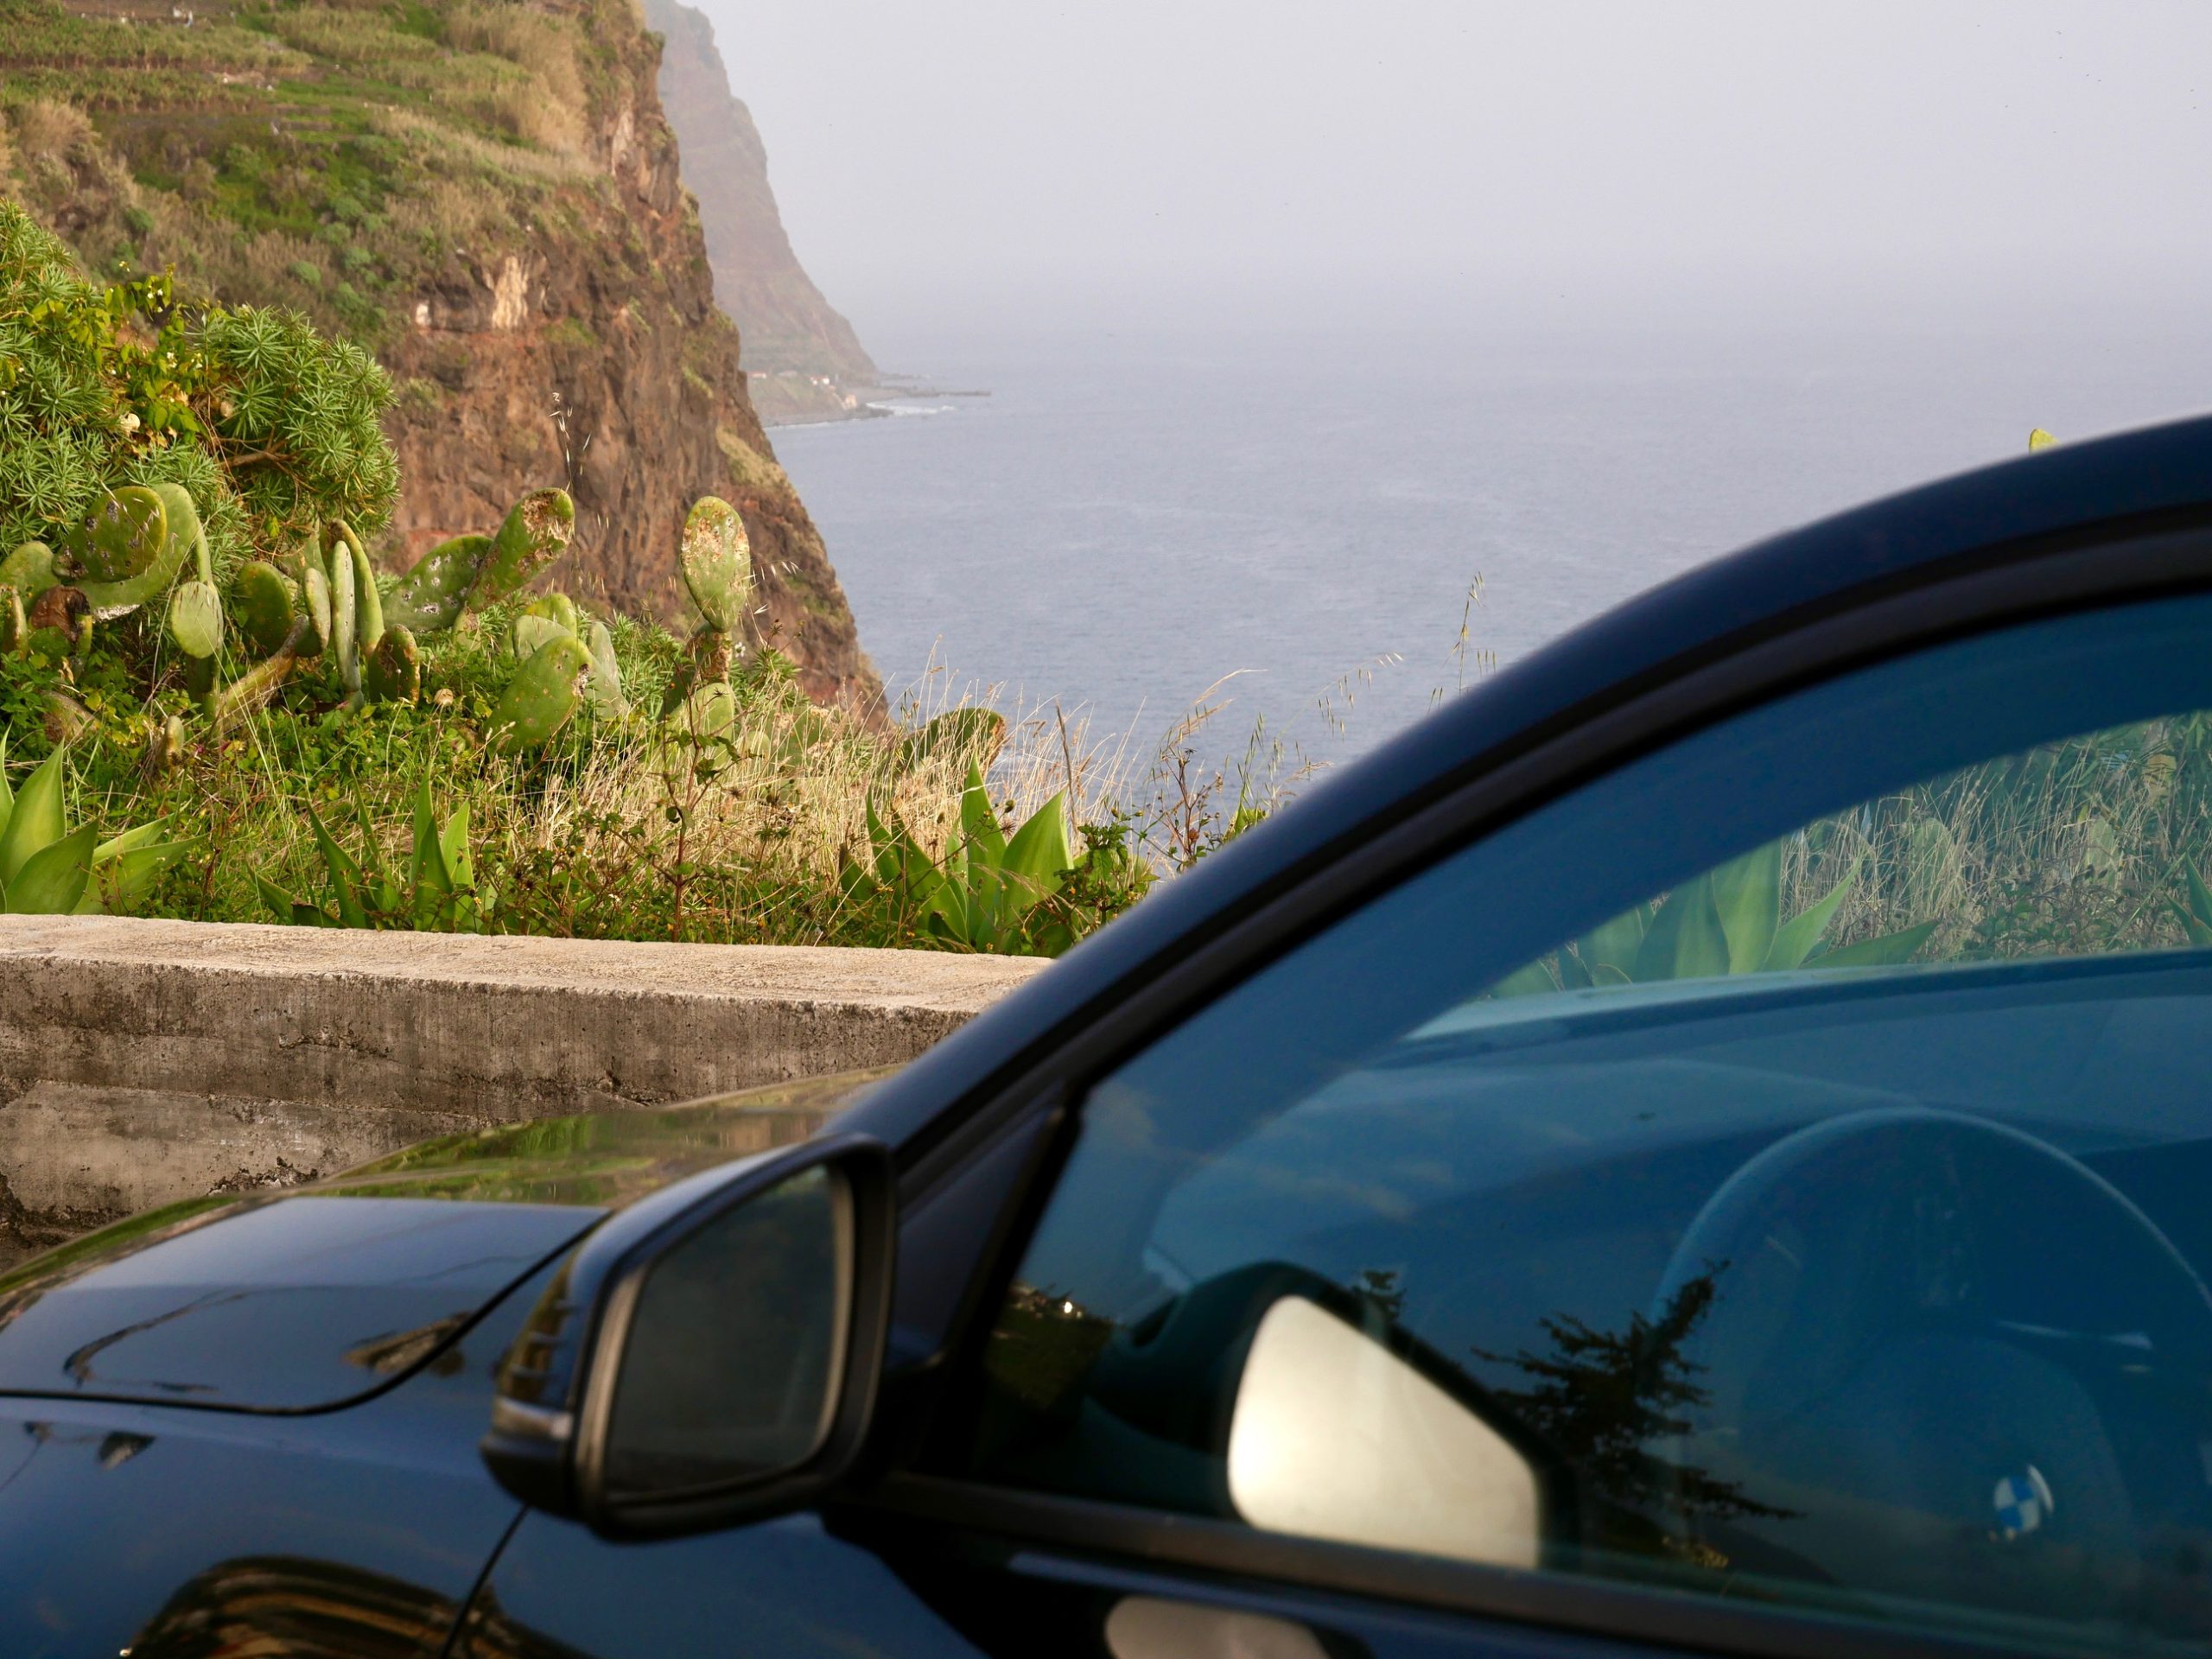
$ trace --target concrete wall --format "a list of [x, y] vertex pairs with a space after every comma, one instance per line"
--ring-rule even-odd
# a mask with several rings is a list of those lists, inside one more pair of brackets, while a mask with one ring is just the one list
[[893, 1064], [911, 1058], [1045, 965], [1041, 961], [926, 952], [469, 938], [93, 918], [0, 917], [0, 1230], [21, 1251], [136, 1210], [216, 1189], [287, 1184], [335, 1171], [435, 1134], [526, 1118], [659, 1104], [810, 1075]]

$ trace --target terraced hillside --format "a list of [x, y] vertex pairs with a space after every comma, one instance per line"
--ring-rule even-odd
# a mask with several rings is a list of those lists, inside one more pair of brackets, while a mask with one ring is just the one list
[[0, 190], [23, 200], [96, 270], [166, 267], [227, 301], [288, 304], [376, 352], [399, 388], [389, 423], [403, 466], [402, 508], [385, 556], [394, 563], [448, 536], [486, 528], [529, 486], [565, 483], [579, 504], [575, 582], [630, 609], [677, 608], [674, 549], [683, 510], [700, 493], [722, 493], [745, 511], [764, 601], [756, 631], [791, 654], [817, 698], [865, 703], [879, 692], [821, 538], [775, 458], [747, 398], [735, 330], [715, 308], [705, 246], [655, 89], [658, 48], [631, 0], [386, 0], [385, 3], [191, 4], [184, 0], [0, 0]]

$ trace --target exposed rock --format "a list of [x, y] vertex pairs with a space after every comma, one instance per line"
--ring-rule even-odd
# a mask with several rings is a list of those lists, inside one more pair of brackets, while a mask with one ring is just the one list
[[847, 320], [832, 308], [799, 264], [790, 244], [769, 180], [766, 149], [747, 105], [734, 95], [709, 18], [677, 0], [644, 0], [647, 22], [666, 38], [658, 79], [660, 99], [686, 157], [685, 176], [695, 193], [718, 300], [741, 328], [746, 366], [757, 375], [791, 372], [855, 387], [878, 385], [880, 374]]

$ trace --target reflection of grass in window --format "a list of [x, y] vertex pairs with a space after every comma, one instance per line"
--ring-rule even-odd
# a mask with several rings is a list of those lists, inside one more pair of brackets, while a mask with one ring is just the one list
[[1936, 960], [1979, 960], [2171, 948], [2192, 943], [2177, 906], [2187, 901], [2190, 869], [2203, 869], [2212, 832], [2212, 720], [2191, 714], [2107, 730], [1968, 767], [1815, 824], [1786, 843], [1785, 882], [1814, 892], [1837, 869], [1856, 861], [1862, 873], [1834, 923], [1840, 941], [1873, 936], [1914, 915], [1942, 918], [1926, 956]]
[[2212, 861], [2212, 718], [2200, 713], [2110, 729], [1969, 766], [1822, 819], [1609, 922], [1499, 982], [1497, 995], [1767, 970], [2093, 954], [2212, 944], [2212, 894], [2200, 874]]

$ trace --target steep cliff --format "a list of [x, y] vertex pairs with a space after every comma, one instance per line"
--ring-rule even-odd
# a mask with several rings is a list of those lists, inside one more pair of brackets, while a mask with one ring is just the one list
[[820, 537], [774, 456], [747, 397], [736, 330], [715, 308], [705, 245], [656, 88], [658, 47], [631, 0], [441, 0], [441, 3], [174, 6], [169, 0], [0, 0], [0, 181], [64, 234], [92, 270], [174, 265], [184, 278], [233, 301], [289, 304], [377, 352], [401, 388], [390, 427], [403, 464], [403, 504], [388, 557], [406, 557], [448, 535], [487, 527], [530, 485], [563, 481], [577, 498], [580, 533], [568, 581], [632, 609], [676, 610], [675, 549], [683, 510], [700, 493], [723, 493], [745, 511], [765, 607], [757, 634], [793, 655], [815, 696], [864, 704], [880, 695]]
[[686, 157], [686, 179], [695, 192], [718, 302], [741, 327], [746, 366], [757, 372], [824, 376], [849, 385], [872, 385], [879, 374], [849, 321], [832, 308], [799, 264], [786, 233], [769, 180], [766, 149], [746, 104], [735, 97], [709, 18], [677, 0], [645, 0], [645, 20], [665, 39], [658, 79], [659, 96]]

